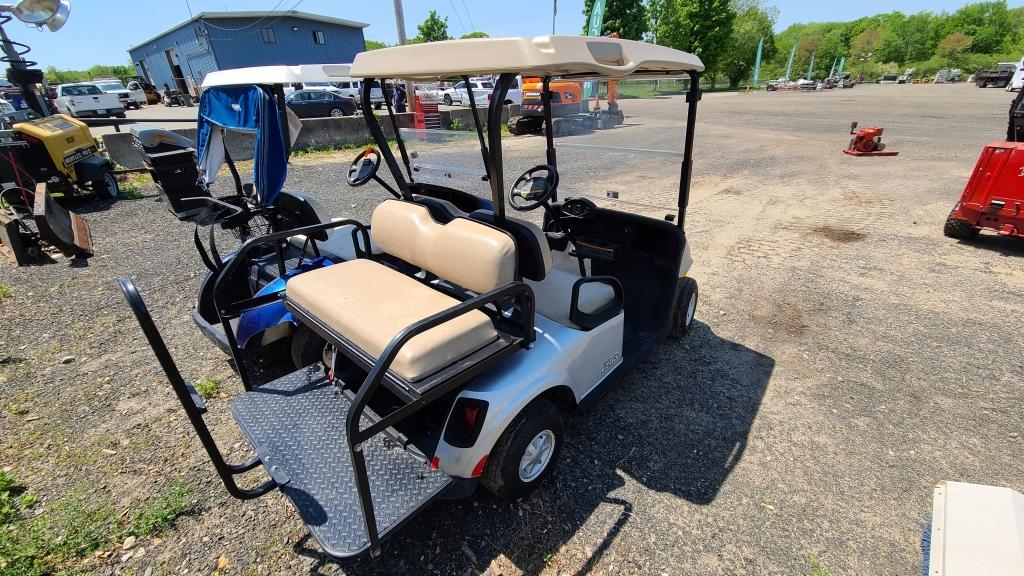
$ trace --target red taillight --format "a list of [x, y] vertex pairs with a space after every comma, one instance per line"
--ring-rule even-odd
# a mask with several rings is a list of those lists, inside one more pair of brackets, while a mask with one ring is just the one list
[[471, 477], [477, 477], [481, 476], [486, 466], [488, 460], [489, 454], [485, 454], [476, 465], [472, 471]]
[[480, 407], [476, 406], [464, 405], [463, 415], [467, 428], [471, 430], [475, 428], [476, 424], [476, 421], [480, 411]]
[[438, 469], [439, 465], [439, 458], [436, 456], [434, 456], [431, 462], [430, 467], [432, 469]]

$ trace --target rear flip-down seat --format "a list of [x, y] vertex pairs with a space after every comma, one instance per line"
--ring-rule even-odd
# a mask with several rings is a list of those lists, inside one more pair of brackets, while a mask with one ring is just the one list
[[[340, 351], [365, 366], [373, 364], [400, 332], [414, 324], [460, 304], [459, 300], [381, 263], [366, 259], [357, 259], [314, 270], [291, 278], [286, 285], [286, 304], [310, 325], [341, 345]], [[482, 223], [459, 217], [445, 224], [435, 221], [425, 207], [409, 202], [388, 199], [375, 209], [372, 219], [373, 240], [385, 252], [472, 292], [484, 293], [514, 282], [516, 275], [516, 246], [509, 234]], [[485, 349], [506, 347], [512, 341], [496, 329], [490, 316], [479, 310], [471, 310], [415, 336], [402, 346], [389, 367], [389, 377], [407, 392], [422, 393], [425, 389], [409, 383], [423, 382], [444, 369]]]

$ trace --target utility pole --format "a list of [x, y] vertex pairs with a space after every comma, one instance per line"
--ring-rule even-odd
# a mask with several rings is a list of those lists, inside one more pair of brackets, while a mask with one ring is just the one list
[[[407, 42], [403, 8], [402, 4], [402, 0], [394, 0], [394, 7], [397, 29], [397, 34], [399, 45], [405, 45]], [[406, 90], [407, 106], [411, 109], [415, 110], [415, 90], [414, 83], [410, 80], [406, 80]], [[386, 94], [385, 87], [385, 79], [379, 79], [382, 89], [382, 93]]]
[[557, 0], [553, 0], [553, 4], [552, 27], [552, 35], [555, 35], [556, 31], [555, 31], [557, 11]]

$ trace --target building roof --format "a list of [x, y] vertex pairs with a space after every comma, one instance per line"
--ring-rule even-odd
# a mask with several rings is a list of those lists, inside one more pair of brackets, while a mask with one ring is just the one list
[[537, 37], [491, 38], [457, 40], [399, 46], [359, 53], [352, 64], [351, 74], [356, 77], [397, 78], [422, 80], [499, 73], [518, 73], [527, 76], [584, 77], [588, 76], [614, 78], [645, 76], [663, 76], [703, 70], [705, 66], [697, 56], [667, 47], [642, 42], [604, 37], [566, 36], [541, 36]]
[[187, 25], [199, 20], [207, 20], [241, 18], [267, 19], [268, 23], [272, 23], [281, 18], [290, 17], [356, 28], [366, 28], [368, 24], [360, 22], [326, 16], [293, 10], [286, 11], [236, 11], [214, 12], [202, 12], [185, 21], [150, 38], [128, 48], [129, 52], [155, 41], [164, 36]]
[[202, 88], [217, 86], [250, 85], [258, 84], [264, 85], [306, 82], [336, 82], [349, 78], [350, 64], [312, 64], [310, 65], [294, 65], [290, 66], [282, 65], [249, 67], [210, 72], [203, 80]]

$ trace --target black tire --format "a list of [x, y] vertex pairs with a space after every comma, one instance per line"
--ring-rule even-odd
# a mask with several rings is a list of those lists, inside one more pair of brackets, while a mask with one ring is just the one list
[[306, 326], [300, 324], [297, 328], [292, 338], [291, 347], [291, 358], [296, 369], [300, 369], [318, 363], [323, 363], [328, 369], [325, 353], [327, 342], [318, 334]]
[[112, 171], [106, 170], [102, 179], [96, 180], [91, 183], [91, 188], [96, 195], [102, 198], [116, 200], [120, 194], [119, 185]]
[[118, 118], [126, 118], [126, 113], [122, 112], [123, 113], [118, 113], [114, 115]]
[[[481, 480], [482, 484], [491, 492], [500, 498], [511, 500], [526, 496], [539, 486], [555, 469], [564, 439], [562, 417], [559, 411], [551, 402], [544, 398], [537, 398], [524, 408], [513, 420], [498, 440], [491, 452]], [[553, 445], [542, 469], [525, 481], [520, 473], [520, 465], [531, 442], [540, 437], [544, 433], [551, 433]]]
[[383, 104], [382, 103], [378, 103], [374, 104], [374, 110], [379, 110], [382, 108]]
[[446, 93], [443, 97], [443, 101], [446, 106], [452, 106], [452, 99], [450, 95]]
[[687, 277], [680, 280], [677, 286], [676, 297], [673, 308], [669, 336], [675, 339], [680, 339], [686, 336], [690, 331], [695, 315], [696, 306], [698, 301], [698, 286], [696, 281], [692, 278]]
[[951, 238], [960, 239], [972, 239], [976, 237], [979, 231], [969, 222], [957, 219], [953, 217], [948, 217], [945, 223], [943, 231], [944, 235]]

